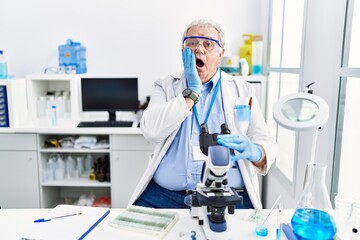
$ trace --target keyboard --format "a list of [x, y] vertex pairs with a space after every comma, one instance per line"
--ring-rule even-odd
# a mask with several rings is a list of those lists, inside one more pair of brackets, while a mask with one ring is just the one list
[[87, 122], [80, 122], [77, 127], [132, 127], [133, 123], [132, 121], [91, 121]]

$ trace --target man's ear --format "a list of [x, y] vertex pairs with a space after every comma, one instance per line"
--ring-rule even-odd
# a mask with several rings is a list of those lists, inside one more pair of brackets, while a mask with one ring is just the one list
[[221, 51], [219, 51], [219, 57], [222, 58], [223, 58], [225, 50], [224, 48], [221, 48]]
[[225, 49], [224, 48], [220, 48], [222, 49], [219, 51], [219, 60], [218, 65], [220, 65], [222, 60], [224, 56]]

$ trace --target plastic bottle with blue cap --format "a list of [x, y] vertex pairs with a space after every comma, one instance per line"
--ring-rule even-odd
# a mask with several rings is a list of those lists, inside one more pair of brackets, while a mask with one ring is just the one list
[[6, 59], [2, 50], [0, 50], [0, 79], [4, 79], [8, 78], [8, 65]]
[[252, 75], [261, 75], [263, 70], [263, 46], [262, 37], [260, 36], [253, 36], [252, 47], [252, 71], [251, 69]]

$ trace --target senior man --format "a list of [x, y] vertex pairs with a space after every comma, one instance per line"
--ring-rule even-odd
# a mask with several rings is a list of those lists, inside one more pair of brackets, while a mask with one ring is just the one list
[[[211, 20], [202, 19], [191, 22], [183, 34], [182, 56], [184, 69], [180, 72], [155, 81], [155, 90], [148, 105], [143, 114], [140, 124], [142, 133], [147, 140], [156, 144], [154, 151], [150, 157], [148, 166], [130, 200], [129, 205], [136, 205], [157, 208], [190, 208], [184, 201], [191, 191], [195, 190], [197, 183], [201, 182], [201, 177], [205, 159], [199, 152], [199, 143], [200, 125], [206, 122], [210, 133], [219, 133], [221, 124], [226, 122], [232, 134], [228, 135], [219, 135], [217, 140], [218, 144], [234, 150], [231, 159], [231, 167], [228, 172], [228, 185], [238, 189], [243, 198], [243, 203], [236, 206], [238, 208], [257, 208], [262, 207], [259, 191], [258, 174], [265, 175], [274, 161], [277, 151], [277, 144], [269, 132], [257, 100], [253, 86], [244, 80], [236, 79], [222, 71], [219, 67], [224, 54], [225, 37], [224, 32], [220, 26]], [[236, 120], [234, 116], [234, 108], [238, 98], [252, 98], [251, 117], [246, 134], [241, 134], [236, 127]]]

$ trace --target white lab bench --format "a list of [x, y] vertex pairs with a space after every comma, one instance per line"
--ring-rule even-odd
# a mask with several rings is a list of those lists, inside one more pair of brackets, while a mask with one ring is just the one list
[[[33, 223], [34, 219], [43, 218], [46, 213], [51, 209], [4, 209], [0, 211], [0, 225], [3, 229], [0, 233], [0, 239], [18, 239], [35, 238], [30, 233], [34, 232], [35, 226], [40, 232], [42, 226], [44, 232], [47, 222], [43, 223]], [[269, 240], [275, 239], [276, 233], [276, 226], [277, 216], [273, 212], [270, 216], [268, 223], [268, 237], [262, 237], [256, 236], [255, 232], [256, 222], [252, 220], [251, 216], [255, 210], [240, 210], [235, 210], [235, 215], [227, 215], [227, 220], [229, 239], [248, 239], [246, 240], [257, 239]], [[110, 209], [110, 214], [96, 227], [84, 239], [105, 239], [109, 240], [114, 239], [131, 239], [135, 240], [152, 239], [161, 239], [158, 237], [143, 233], [117, 229], [109, 226], [109, 223], [125, 209]], [[179, 212], [179, 219], [177, 222], [164, 237], [163, 239], [185, 239], [183, 240], [192, 239], [190, 236], [191, 231], [196, 231], [196, 240], [205, 240], [204, 233], [202, 227], [198, 225], [198, 221], [190, 216], [189, 210], [181, 209], [169, 209], [167, 210]], [[294, 211], [293, 210], [284, 210], [282, 223], [288, 223]], [[63, 239], [61, 236], [61, 230], [58, 235], [54, 236], [54, 233], [48, 233], [52, 239]], [[77, 228], [83, 223], [78, 221], [78, 224], [66, 229], [66, 231], [72, 231], [72, 228]], [[270, 210], [263, 210], [264, 217]], [[64, 218], [57, 221], [65, 221], [68, 219]], [[283, 233], [282, 239], [287, 239]], [[40, 225], [33, 226], [34, 224], [44, 224]]]

